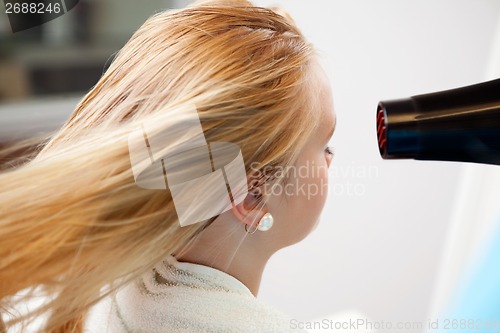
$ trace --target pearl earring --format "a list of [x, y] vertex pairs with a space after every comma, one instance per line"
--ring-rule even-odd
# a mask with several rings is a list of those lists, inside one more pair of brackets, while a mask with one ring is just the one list
[[247, 233], [251, 234], [255, 233], [256, 230], [265, 231], [269, 230], [272, 227], [273, 223], [273, 217], [270, 212], [263, 215], [263, 216], [260, 220], [256, 228], [255, 228], [251, 231], [248, 230], [248, 226], [246, 223], [244, 228]]
[[264, 215], [259, 222], [257, 229], [261, 231], [266, 231], [270, 229], [272, 227], [273, 223], [273, 217], [269, 212], [265, 214]]

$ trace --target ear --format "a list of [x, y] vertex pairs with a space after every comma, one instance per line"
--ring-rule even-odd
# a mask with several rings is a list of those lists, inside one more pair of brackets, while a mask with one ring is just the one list
[[249, 192], [246, 198], [239, 204], [232, 207], [231, 210], [234, 216], [240, 221], [252, 227], [256, 227], [258, 223], [262, 217], [267, 211], [263, 208], [259, 210], [254, 210], [258, 203], [257, 198], [252, 192]]
[[231, 209], [234, 216], [240, 221], [252, 227], [256, 227], [262, 217], [267, 211], [265, 206], [258, 210], [255, 210], [259, 202], [265, 194], [263, 190], [262, 182], [262, 178], [257, 178], [254, 176], [249, 176], [249, 180], [250, 188], [248, 193], [244, 200], [237, 205], [234, 205]]

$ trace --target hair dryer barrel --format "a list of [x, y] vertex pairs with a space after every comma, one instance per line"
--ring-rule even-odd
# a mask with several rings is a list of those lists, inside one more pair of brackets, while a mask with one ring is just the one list
[[383, 101], [379, 102], [377, 113], [377, 132], [380, 154], [385, 159], [394, 159], [411, 158], [419, 160], [431, 160], [471, 162], [500, 165], [500, 79], [469, 86], [438, 92], [414, 96], [407, 98]]

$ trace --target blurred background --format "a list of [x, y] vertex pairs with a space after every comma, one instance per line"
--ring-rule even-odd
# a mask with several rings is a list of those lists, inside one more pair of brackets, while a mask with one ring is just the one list
[[[343, 321], [362, 319], [373, 322], [375, 331], [423, 332], [439, 330], [428, 327], [430, 322], [439, 321], [441, 330], [447, 314], [459, 308], [464, 317], [463, 305], [471, 299], [459, 295], [479, 294], [482, 278], [494, 276], [495, 272], [480, 269], [498, 267], [498, 256], [490, 255], [500, 240], [500, 167], [467, 163], [404, 160], [384, 162], [379, 156], [375, 127], [375, 114], [378, 101], [455, 88], [500, 77], [500, 0], [429, 0], [409, 1], [387, 0], [317, 0], [308, 2], [296, 0], [254, 0], [255, 4], [265, 6], [280, 5], [290, 13], [306, 36], [317, 48], [320, 59], [331, 80], [338, 125], [331, 144], [335, 147], [335, 156], [330, 172], [330, 192], [319, 226], [301, 243], [282, 250], [271, 259], [264, 274], [259, 297], [304, 324], [328, 318]], [[13, 34], [2, 3], [0, 15], [0, 143], [56, 128], [72, 111], [79, 99], [95, 84], [112, 60], [114, 55], [149, 16], [160, 9], [184, 7], [189, 1], [167, 1], [81, 0], [77, 6], [66, 14], [41, 26]], [[475, 316], [485, 320], [500, 320], [498, 303], [476, 301]], [[405, 324], [404, 329], [379, 328], [382, 321]], [[494, 292], [491, 288], [482, 293]]]
[[[9, 80], [2, 80], [0, 84], [0, 101], [12, 101], [41, 96], [65, 95], [86, 92], [96, 82], [112, 60], [114, 53], [120, 49], [138, 27], [154, 12], [167, 8], [182, 7], [186, 2], [163, 0], [149, 0], [144, 2], [111, 0], [102, 1], [88, 0], [81, 0], [76, 7], [54, 20], [36, 27], [13, 34], [3, 7], [0, 17], [0, 75]], [[34, 20], [29, 16], [22, 16], [27, 20]]]

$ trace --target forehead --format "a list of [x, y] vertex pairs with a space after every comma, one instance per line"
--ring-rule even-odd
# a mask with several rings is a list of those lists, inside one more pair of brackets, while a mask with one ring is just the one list
[[325, 126], [330, 129], [335, 125], [336, 121], [336, 116], [334, 110], [333, 103], [333, 99], [331, 85], [328, 77], [326, 73], [320, 65], [316, 64], [314, 68], [315, 73], [314, 74], [317, 81], [318, 97], [318, 106], [320, 115], [321, 123], [321, 127]]

